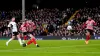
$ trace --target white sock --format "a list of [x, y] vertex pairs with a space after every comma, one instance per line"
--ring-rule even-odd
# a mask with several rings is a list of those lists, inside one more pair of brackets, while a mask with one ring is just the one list
[[22, 44], [22, 42], [20, 38], [18, 38], [18, 40], [20, 44], [21, 46]]
[[9, 39], [6, 43], [8, 43], [14, 39], [11, 39], [13, 38]]
[[38, 45], [37, 43], [36, 46]]
[[23, 40], [23, 43], [25, 43], [25, 40]]

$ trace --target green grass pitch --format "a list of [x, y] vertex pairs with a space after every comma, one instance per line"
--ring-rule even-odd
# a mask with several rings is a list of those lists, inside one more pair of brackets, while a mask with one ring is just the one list
[[24, 47], [20, 46], [17, 40], [14, 40], [9, 43], [9, 46], [6, 46], [5, 43], [7, 40], [0, 40], [0, 56], [100, 56], [100, 40], [90, 40], [89, 44], [87, 46], [84, 42], [84, 40], [38, 40], [37, 42], [40, 46], [41, 47], [37, 47], [33, 44], [29, 45], [30, 46]]

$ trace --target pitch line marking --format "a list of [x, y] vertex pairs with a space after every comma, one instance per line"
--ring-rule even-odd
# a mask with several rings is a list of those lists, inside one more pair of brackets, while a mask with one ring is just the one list
[[[22, 51], [32, 49], [39, 49], [52, 48], [56, 48], [69, 47], [76, 47], [87, 46], [100, 45], [100, 44], [92, 44], [90, 45], [77, 45], [67, 46], [63, 46], [51, 47], [44, 47], [40, 48], [42, 47], [38, 48], [32, 48], [20, 49], [12, 49], [4, 50], [0, 50], [0, 52], [4, 52], [2, 51], [9, 52], [13, 52], [19, 50], [17, 51], [21, 51], [22, 49]], [[100, 53], [100, 52], [99, 51], [99, 53]]]

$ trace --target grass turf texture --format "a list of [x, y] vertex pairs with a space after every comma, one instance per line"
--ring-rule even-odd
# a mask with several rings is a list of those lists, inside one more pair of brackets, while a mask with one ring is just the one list
[[24, 47], [20, 46], [17, 40], [14, 40], [9, 43], [9, 46], [6, 46], [5, 43], [7, 40], [0, 40], [0, 56], [100, 56], [100, 40], [90, 40], [89, 44], [87, 46], [84, 42], [84, 40], [39, 40], [37, 41], [40, 46], [41, 47], [36, 47], [36, 46], [32, 44], [26, 47]]

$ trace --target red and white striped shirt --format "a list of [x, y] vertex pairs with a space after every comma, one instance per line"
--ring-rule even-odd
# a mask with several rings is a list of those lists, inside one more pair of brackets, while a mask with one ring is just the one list
[[20, 30], [23, 32], [27, 32], [27, 30], [26, 23], [25, 23], [21, 25]]
[[87, 20], [86, 23], [86, 29], [88, 29], [93, 30], [93, 26], [97, 24], [96, 23], [94, 20]]
[[34, 31], [34, 29], [36, 29], [35, 23], [33, 22], [29, 23], [27, 23], [27, 31], [30, 32]]

